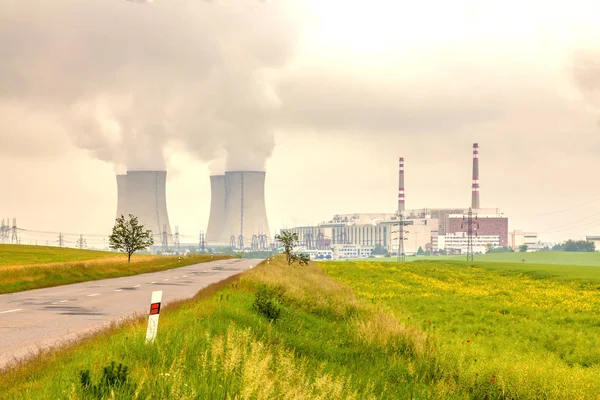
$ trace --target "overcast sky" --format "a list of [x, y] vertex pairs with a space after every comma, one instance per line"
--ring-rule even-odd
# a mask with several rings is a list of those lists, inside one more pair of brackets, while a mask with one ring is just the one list
[[509, 217], [510, 229], [538, 231], [542, 239], [553, 241], [600, 233], [600, 157], [600, 6], [594, 1], [367, 1], [156, 0], [149, 5], [121, 0], [0, 0], [0, 215], [18, 218], [19, 227], [52, 232], [109, 233], [116, 210], [116, 173], [129, 169], [168, 168], [167, 198], [171, 223], [193, 241], [207, 224], [210, 204], [209, 174], [239, 168], [267, 169], [267, 210], [272, 233], [282, 227], [317, 223], [341, 212], [395, 212], [397, 195], [397, 157], [406, 157], [406, 208], [470, 206], [471, 143], [480, 143], [481, 207], [498, 207]]

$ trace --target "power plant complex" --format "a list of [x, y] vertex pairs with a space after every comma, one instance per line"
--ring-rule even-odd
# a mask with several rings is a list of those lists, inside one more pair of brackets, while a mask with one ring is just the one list
[[[471, 207], [405, 208], [405, 157], [399, 158], [399, 178], [397, 210], [391, 213], [351, 214], [335, 215], [332, 219], [313, 226], [302, 226], [284, 229], [298, 234], [301, 249], [318, 258], [331, 258], [358, 257], [371, 255], [375, 248], [394, 254], [410, 255], [420, 252], [445, 252], [459, 254], [467, 252], [484, 252], [491, 247], [514, 247], [524, 243], [536, 246], [537, 235], [520, 231], [508, 232], [508, 218], [502, 214], [498, 208], [481, 208], [479, 187], [479, 144], [474, 142], [472, 152]], [[229, 247], [238, 250], [263, 250], [277, 246], [270, 233], [265, 202], [265, 171], [228, 171], [223, 175], [210, 175], [211, 202], [208, 226], [203, 241], [212, 248]], [[117, 216], [132, 214], [137, 216], [141, 224], [153, 231], [156, 244], [162, 242], [164, 248], [171, 240], [178, 240], [178, 231], [173, 236], [167, 211], [166, 190], [167, 171], [129, 171], [124, 175], [117, 175], [118, 198]]]
[[315, 258], [337, 258], [370, 256], [375, 248], [394, 254], [412, 255], [420, 252], [442, 252], [461, 254], [469, 252], [482, 253], [491, 247], [513, 247], [526, 243], [534, 248], [537, 243], [537, 234], [518, 231], [508, 232], [508, 218], [502, 214], [498, 208], [482, 208], [480, 204], [479, 181], [479, 144], [474, 142], [472, 150], [472, 170], [471, 203], [470, 207], [450, 207], [405, 209], [405, 157], [399, 158], [399, 180], [397, 209], [395, 213], [355, 214], [336, 215], [330, 220], [314, 226], [301, 226], [284, 230], [298, 233], [301, 247]]

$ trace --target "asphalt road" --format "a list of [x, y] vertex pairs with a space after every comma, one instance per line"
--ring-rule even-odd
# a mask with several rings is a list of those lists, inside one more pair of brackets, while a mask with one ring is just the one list
[[0, 295], [0, 370], [7, 367], [14, 361], [34, 355], [40, 349], [47, 349], [77, 338], [83, 334], [104, 328], [114, 322], [137, 313], [148, 315], [152, 291], [163, 290], [162, 305], [178, 299], [191, 298], [201, 289], [213, 283], [220, 281], [258, 264], [263, 260], [241, 259], [208, 262], [160, 272], [88, 282]]

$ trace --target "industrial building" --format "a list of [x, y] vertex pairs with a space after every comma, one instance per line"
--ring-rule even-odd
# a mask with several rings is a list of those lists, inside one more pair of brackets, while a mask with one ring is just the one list
[[[322, 250], [342, 246], [361, 246], [372, 250], [377, 244], [390, 251], [397, 252], [399, 248], [399, 242], [401, 234], [400, 229], [401, 220], [397, 216], [387, 216], [387, 219], [379, 219], [384, 214], [350, 214], [351, 215], [337, 215], [331, 220], [315, 226], [296, 227], [284, 230], [293, 233], [297, 233], [301, 247], [311, 250]], [[430, 218], [414, 218], [402, 220], [404, 231], [403, 235], [405, 254], [415, 254], [420, 246], [423, 249], [430, 248], [432, 234], [437, 235], [438, 221]], [[373, 220], [370, 224], [359, 223], [365, 220]], [[374, 215], [379, 216], [373, 219]]]
[[517, 250], [520, 246], [524, 245], [528, 245], [528, 251], [535, 250], [540, 250], [545, 246], [539, 242], [538, 234], [534, 232], [525, 232], [521, 230], [514, 230], [511, 232], [509, 232], [509, 246], [513, 249]]
[[[469, 238], [465, 232], [458, 232], [456, 233], [450, 233], [444, 236], [439, 236], [433, 240], [433, 250], [436, 251], [443, 249], [452, 254], [467, 254], [469, 243]], [[500, 245], [500, 239], [498, 235], [477, 235], [470, 238], [473, 253], [485, 253], [488, 246], [497, 247]]]
[[[478, 213], [473, 216], [474, 226], [474, 230], [477, 236], [499, 236], [499, 246], [508, 246], [508, 218], [500, 214], [493, 214], [491, 215]], [[449, 215], [449, 225], [448, 234], [466, 232], [465, 221], [464, 214]]]
[[589, 241], [594, 243], [596, 251], [600, 251], [600, 235], [586, 235], [586, 241]]
[[498, 208], [481, 208], [479, 189], [479, 144], [474, 142], [472, 159], [471, 207], [454, 207], [405, 209], [405, 162], [404, 157], [399, 158], [399, 178], [397, 212], [393, 213], [381, 213], [336, 215], [330, 220], [314, 226], [307, 226], [284, 229], [298, 234], [301, 245], [310, 250], [320, 250], [338, 245], [375, 246], [380, 245], [392, 253], [415, 254], [419, 248], [426, 250], [442, 249], [448, 243], [455, 247], [457, 251], [462, 251], [462, 237], [468, 237], [467, 220], [470, 211], [474, 220], [472, 236], [479, 236], [478, 245], [484, 241], [483, 248], [489, 242], [498, 246], [508, 246], [508, 218], [502, 214]]

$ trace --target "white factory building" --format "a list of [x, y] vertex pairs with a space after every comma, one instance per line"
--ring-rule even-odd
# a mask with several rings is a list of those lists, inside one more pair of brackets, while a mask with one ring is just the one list
[[510, 247], [516, 251], [523, 245], [528, 245], [528, 251], [536, 251], [541, 249], [545, 246], [539, 242], [538, 235], [536, 232], [527, 232], [520, 230], [508, 231]]
[[[451, 253], [458, 254], [467, 254], [469, 239], [467, 233], [463, 232], [458, 232], [456, 233], [452, 233], [435, 237], [432, 244], [434, 252], [435, 251], [443, 249]], [[474, 235], [471, 237], [473, 249], [473, 253], [485, 253], [489, 244], [493, 247], [498, 247], [500, 244], [500, 235], [488, 235], [476, 236]]]
[[364, 246], [349, 244], [343, 245], [335, 245], [330, 249], [322, 250], [308, 249], [302, 246], [295, 248], [293, 252], [303, 253], [309, 255], [310, 258], [314, 260], [327, 260], [350, 259], [368, 258], [372, 256], [374, 248], [373, 246]]
[[596, 251], [600, 251], [600, 235], [586, 235], [586, 241], [590, 241], [594, 243]]
[[371, 257], [374, 249], [372, 246], [343, 245], [342, 245], [335, 245], [333, 248], [333, 259], [346, 259], [367, 258]]
[[[298, 234], [300, 246], [307, 250], [321, 250], [332, 249], [344, 258], [361, 258], [368, 252], [372, 253], [375, 246], [380, 245], [392, 253], [398, 252], [400, 245], [400, 238], [403, 237], [404, 251], [406, 255], [416, 254], [420, 246], [423, 250], [431, 249], [432, 236], [437, 236], [439, 227], [438, 220], [427, 216], [403, 219], [403, 233], [400, 232], [400, 220], [395, 214], [347, 214], [335, 216], [330, 220], [315, 226], [308, 226], [291, 228], [283, 230]], [[354, 248], [346, 247], [353, 244]]]

